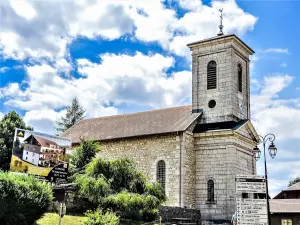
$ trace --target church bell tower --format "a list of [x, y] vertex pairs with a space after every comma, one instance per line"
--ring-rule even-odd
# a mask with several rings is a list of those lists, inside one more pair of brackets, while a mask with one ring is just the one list
[[234, 34], [223, 35], [222, 29], [218, 36], [192, 43], [187, 45], [192, 52], [192, 102], [193, 112], [201, 112], [202, 110], [203, 115], [200, 122], [202, 124], [206, 124], [238, 122], [242, 120], [250, 120], [250, 91], [249, 68], [250, 61], [249, 56], [253, 54], [253, 50]]
[[220, 31], [217, 36], [207, 39], [191, 43], [187, 45], [192, 52], [192, 113], [202, 113], [193, 131], [195, 158], [195, 208], [200, 209], [203, 221], [217, 221], [223, 224], [226, 220], [228, 225], [236, 209], [236, 200], [235, 179], [237, 174], [250, 175], [256, 174], [256, 162], [253, 156], [253, 149], [257, 144], [259, 140], [258, 136], [251, 122], [250, 115], [250, 79], [249, 74], [250, 56], [255, 52], [239, 38], [233, 34], [223, 35], [222, 10], [220, 10], [221, 14], [221, 20]]

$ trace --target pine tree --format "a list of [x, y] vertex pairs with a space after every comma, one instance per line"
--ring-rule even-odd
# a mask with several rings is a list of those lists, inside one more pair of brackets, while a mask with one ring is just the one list
[[81, 107], [76, 97], [72, 100], [72, 102], [71, 106], [68, 106], [67, 109], [66, 115], [63, 117], [61, 117], [60, 121], [56, 121], [57, 125], [56, 129], [58, 133], [60, 133], [64, 132], [71, 127], [77, 123], [84, 118], [85, 111], [82, 106]]

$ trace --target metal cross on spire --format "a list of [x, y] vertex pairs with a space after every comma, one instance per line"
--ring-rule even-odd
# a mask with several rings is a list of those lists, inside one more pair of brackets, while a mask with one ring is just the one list
[[219, 26], [220, 30], [218, 34], [218, 36], [220, 36], [224, 35], [223, 30], [223, 23], [222, 25], [223, 17], [223, 8], [221, 9], [219, 9], [220, 14], [221, 12], [220, 19], [220, 25]]

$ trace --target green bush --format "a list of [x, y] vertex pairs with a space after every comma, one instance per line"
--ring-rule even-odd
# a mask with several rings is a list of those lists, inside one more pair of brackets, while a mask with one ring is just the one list
[[119, 192], [125, 190], [132, 192], [141, 194], [145, 192], [145, 187], [146, 179], [142, 173], [136, 169], [134, 163], [128, 159], [104, 160], [100, 158], [97, 158], [87, 165], [86, 172], [87, 175], [97, 178], [98, 176], [103, 175], [110, 183], [111, 189], [115, 191], [115, 192]]
[[83, 225], [118, 225], [120, 221], [119, 218], [120, 217], [117, 217], [115, 213], [109, 212], [103, 213], [103, 211], [99, 209], [95, 211], [94, 212], [89, 210], [86, 214], [85, 214], [87, 218], [84, 221]]
[[52, 200], [53, 200], [52, 191], [50, 187], [47, 183], [43, 183], [32, 177], [28, 176], [18, 175], [10, 173], [0, 172], [0, 217], [1, 225], [11, 225], [15, 224], [22, 225], [31, 225], [43, 215], [46, 211]]
[[75, 148], [72, 153], [69, 157], [69, 161], [72, 167], [76, 167], [73, 170], [77, 172], [84, 169], [87, 164], [91, 162], [91, 160], [95, 157], [96, 153], [100, 151], [100, 147], [98, 143], [96, 141], [92, 140], [83, 140], [82, 138], [80, 145]]
[[115, 195], [111, 195], [105, 198], [101, 207], [107, 209], [111, 209], [115, 212], [122, 218], [127, 219], [139, 220], [150, 221], [155, 219], [158, 215], [158, 209], [157, 209], [160, 205], [160, 201], [155, 196], [149, 195], [142, 195], [135, 193], [129, 193], [125, 191]]
[[95, 158], [86, 166], [85, 173], [76, 175], [76, 182], [78, 186], [78, 195], [89, 200], [93, 207], [88, 209], [94, 209], [98, 206], [105, 210], [111, 210], [123, 219], [151, 221], [155, 219], [158, 215], [158, 207], [166, 200], [166, 196], [162, 187], [159, 183], [148, 183], [147, 180], [143, 174], [135, 168], [135, 164], [131, 161], [127, 159], [110, 160], [106, 160], [99, 158]]

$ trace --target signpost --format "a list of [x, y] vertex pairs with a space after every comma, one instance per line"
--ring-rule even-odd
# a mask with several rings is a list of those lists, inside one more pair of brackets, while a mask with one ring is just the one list
[[[236, 198], [237, 206], [237, 213], [238, 221], [237, 221], [239, 225], [268, 225], [267, 199], [261, 199], [257, 198], [258, 194], [266, 195], [266, 184], [264, 176], [248, 175], [236, 175], [236, 186], [237, 200]], [[243, 194], [246, 194], [247, 198], [243, 198]]]
[[68, 167], [66, 152], [71, 149], [71, 140], [64, 138], [28, 130], [20, 129], [18, 127], [15, 131], [14, 142], [10, 167], [10, 171], [19, 173], [28, 174], [35, 176], [39, 179], [48, 181], [55, 184], [61, 184], [67, 182]]

